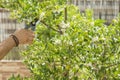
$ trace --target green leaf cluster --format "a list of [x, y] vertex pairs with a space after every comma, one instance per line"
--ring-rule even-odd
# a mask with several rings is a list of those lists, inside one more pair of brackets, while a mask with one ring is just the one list
[[[28, 67], [31, 71], [32, 74], [31, 78], [37, 80], [119, 80], [120, 78], [120, 46], [120, 19], [119, 15], [118, 18], [114, 19], [111, 25], [105, 25], [104, 22], [106, 21], [100, 19], [94, 20], [93, 16], [93, 12], [90, 10], [86, 10], [85, 14], [80, 13], [78, 8], [72, 5], [67, 5], [66, 1], [62, 0], [19, 0], [15, 0], [13, 8], [9, 6], [8, 8], [14, 12], [14, 17], [20, 21], [33, 22], [36, 18], [39, 22], [36, 31], [36, 38], [33, 44], [24, 52], [23, 51], [23, 55], [25, 58], [25, 62]], [[21, 3], [21, 6], [15, 7], [16, 5], [20, 5]], [[9, 5], [11, 5], [10, 2]]]

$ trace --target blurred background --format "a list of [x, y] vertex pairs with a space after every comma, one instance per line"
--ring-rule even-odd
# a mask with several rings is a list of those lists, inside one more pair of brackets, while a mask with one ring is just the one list
[[[84, 13], [86, 9], [89, 9], [93, 10], [94, 18], [97, 19], [101, 19], [106, 20], [106, 23], [104, 24], [109, 25], [113, 19], [117, 17], [117, 16], [120, 12], [120, 0], [69, 0], [68, 3], [68, 4], [72, 4], [78, 6], [79, 9], [81, 13]], [[25, 26], [25, 24], [23, 23], [19, 23], [15, 20], [11, 18], [10, 17], [10, 12], [8, 10], [1, 8], [0, 9], [0, 42], [6, 39], [11, 34], [16, 30], [22, 28], [26, 27]], [[22, 46], [18, 46], [20, 47], [17, 47], [10, 51], [10, 53], [3, 59], [8, 60], [18, 60], [22, 59], [22, 58], [19, 53], [25, 48]]]

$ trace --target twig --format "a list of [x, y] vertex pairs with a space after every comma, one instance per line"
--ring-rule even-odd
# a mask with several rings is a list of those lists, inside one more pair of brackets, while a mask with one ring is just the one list
[[55, 31], [60, 33], [61, 35], [61, 31], [59, 30], [57, 30], [45, 23], [44, 21], [39, 21], [46, 26], [48, 28], [50, 28]]
[[117, 63], [109, 65], [110, 66], [108, 66], [104, 68], [108, 68], [119, 65], [120, 63], [120, 62], [117, 62]]
[[64, 13], [65, 11], [65, 24], [67, 21], [67, 8], [66, 6]]
[[61, 28], [58, 24], [57, 26], [61, 35], [62, 34], [64, 33], [61, 31]]

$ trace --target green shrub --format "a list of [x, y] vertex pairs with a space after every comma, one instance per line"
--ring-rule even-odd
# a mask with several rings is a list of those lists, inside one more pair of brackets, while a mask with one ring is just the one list
[[[119, 66], [120, 60], [119, 56], [120, 50], [120, 46], [119, 48], [120, 42], [120, 36], [119, 38], [120, 33], [120, 29], [118, 24], [114, 24], [109, 26], [104, 25], [104, 21], [100, 20], [94, 20], [90, 15], [89, 17], [90, 12], [87, 12], [86, 16], [81, 16], [79, 13], [75, 12], [74, 14], [75, 9], [74, 8], [70, 6], [71, 7], [67, 7], [68, 11], [68, 22], [63, 24], [61, 27], [62, 27], [69, 24], [69, 26], [64, 29], [63, 30], [63, 34], [60, 34], [60, 33], [48, 28], [45, 27], [47, 26], [40, 24], [42, 25], [37, 26], [37, 38], [34, 43], [26, 52], [24, 52], [25, 59], [25, 63], [26, 63], [33, 74], [35, 79], [48, 80], [48, 79], [53, 80], [70, 80], [68, 79], [77, 80], [87, 79], [92, 80], [111, 80], [120, 79], [119, 73], [120, 69], [120, 64]], [[73, 14], [71, 12], [72, 10]], [[51, 25], [54, 26], [54, 25], [55, 24]]]
[[[15, 17], [22, 21], [30, 22], [35, 20], [36, 18], [39, 20], [39, 24], [37, 25], [36, 34], [37, 35], [35, 40], [33, 44], [24, 52], [23, 51], [23, 55], [25, 58], [25, 62], [28, 67], [33, 75], [30, 79], [39, 80], [119, 80], [120, 78], [120, 73], [119, 75], [120, 69], [120, 57], [119, 59], [120, 53], [120, 18], [114, 19], [112, 24], [108, 26], [103, 23], [106, 21], [100, 20], [94, 20], [92, 15], [92, 11], [88, 10], [87, 9], [85, 14], [80, 14], [78, 8], [72, 5], [64, 5], [67, 4], [63, 1], [59, 0], [42, 0], [44, 1], [40, 2], [37, 0], [35, 1], [31, 0], [27, 0], [23, 2], [21, 0], [17, 0], [20, 1], [23, 6], [23, 7], [18, 8], [16, 12]], [[26, 4], [28, 2], [27, 1], [30, 3]]]

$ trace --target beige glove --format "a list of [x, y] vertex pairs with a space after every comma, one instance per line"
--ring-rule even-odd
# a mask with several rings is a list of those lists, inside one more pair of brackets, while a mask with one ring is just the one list
[[31, 44], [33, 41], [35, 36], [33, 31], [24, 29], [19, 30], [15, 31], [14, 35], [18, 38], [19, 42], [19, 44]]

